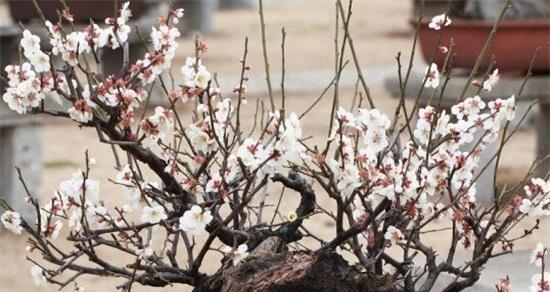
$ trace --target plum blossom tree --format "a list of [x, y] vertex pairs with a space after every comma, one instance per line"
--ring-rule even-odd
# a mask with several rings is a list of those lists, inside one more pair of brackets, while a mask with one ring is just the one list
[[[128, 59], [130, 3], [125, 3], [114, 17], [106, 19], [104, 26], [93, 23], [76, 32], [67, 6], [58, 23], [43, 22], [50, 35], [51, 52], [42, 51], [39, 38], [26, 29], [21, 40], [23, 55], [20, 64], [5, 67], [7, 89], [2, 99], [19, 114], [42, 114], [73, 120], [78, 126], [96, 129], [99, 140], [126, 154], [120, 157], [114, 150], [117, 163], [112, 182], [120, 186], [124, 205], [114, 205], [102, 200], [99, 181], [93, 179], [93, 162], [86, 152], [85, 167], [61, 184], [45, 204], [30, 192], [25, 200], [36, 208], [36, 221], [26, 221], [3, 200], [0, 204], [6, 210], [0, 218], [4, 226], [18, 235], [26, 231], [32, 278], [37, 285], [73, 286], [80, 292], [79, 277], [86, 275], [121, 278], [120, 290], [130, 291], [134, 284], [161, 287], [177, 284], [191, 285], [196, 291], [429, 291], [443, 273], [454, 277], [443, 291], [460, 291], [475, 284], [489, 259], [511, 253], [514, 243], [539, 229], [539, 217], [550, 215], [550, 182], [547, 175], [535, 179], [536, 162], [519, 185], [483, 190], [494, 198], [491, 206], [482, 206], [476, 203], [476, 181], [488, 166], [480, 163], [480, 156], [489, 143], [499, 143], [500, 150], [515, 132], [508, 123], [515, 118], [515, 103], [521, 96], [521, 89], [509, 98], [484, 102], [482, 89], [489, 91], [498, 84], [498, 70], [483, 77], [477, 96], [460, 97], [448, 113], [436, 100], [450, 77], [450, 61], [439, 69], [435, 63], [428, 66], [421, 90], [433, 90], [436, 99], [428, 107], [407, 109], [403, 94], [393, 120], [376, 108], [360, 68], [349, 28], [352, 0], [347, 8], [338, 0], [336, 14], [345, 32], [337, 60], [339, 73], [345, 65], [346, 46], [351, 53], [365, 97], [348, 109], [338, 99], [338, 73], [330, 85], [335, 91], [327, 138], [322, 145], [310, 145], [300, 123], [319, 101], [300, 114], [285, 107], [283, 82], [282, 107], [276, 108], [268, 76], [271, 109], [256, 110], [255, 122], [246, 129], [241, 113], [247, 106], [245, 96], [249, 70], [247, 41], [241, 61], [241, 77], [231, 96], [225, 96], [202, 61], [207, 46], [197, 39], [195, 56], [187, 58], [181, 70], [181, 83], [167, 82], [162, 75], [172, 67], [180, 34], [175, 25], [184, 14], [179, 8], [162, 17], [149, 35], [146, 55], [132, 64]], [[543, 269], [533, 277], [533, 291], [547, 291], [550, 278], [544, 268], [545, 247], [539, 245], [529, 260]], [[101, 51], [106, 48], [123, 50], [123, 66], [116, 75], [103, 74]], [[160, 82], [168, 106], [148, 110], [149, 85]], [[424, 240], [426, 233], [443, 233], [449, 235], [448, 253], [440, 254]], [[334, 233], [317, 234], [306, 227], [308, 221], [321, 217], [334, 221]], [[285, 189], [300, 197], [295, 210], [283, 217], [279, 208]], [[276, 205], [265, 204], [268, 186], [283, 187]], [[429, 26], [440, 33], [452, 21], [445, 15], [435, 17]], [[203, 267], [213, 254], [221, 254], [216, 273], [207, 273]], [[411, 68], [402, 77], [400, 55], [397, 57], [401, 91], [405, 92]], [[471, 255], [471, 262], [459, 262], [454, 256], [460, 248]], [[532, 228], [519, 235], [514, 233], [519, 222], [531, 222]], [[335, 202], [332, 210], [316, 202], [323, 195]], [[497, 286], [498, 291], [509, 291], [511, 283], [507, 276]], [[193, 113], [183, 117], [182, 104], [193, 104]], [[436, 51], [453, 58], [453, 45], [440, 49]], [[104, 250], [117, 253], [124, 261], [117, 261], [105, 255]], [[490, 159], [500, 160], [501, 150]], [[67, 111], [54, 104], [65, 104]], [[308, 238], [316, 244], [304, 244]], [[23, 185], [24, 174], [19, 173]]]

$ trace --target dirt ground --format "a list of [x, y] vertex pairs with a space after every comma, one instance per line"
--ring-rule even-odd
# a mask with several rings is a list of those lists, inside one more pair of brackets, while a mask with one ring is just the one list
[[[280, 28], [285, 25], [287, 33], [287, 71], [329, 69], [334, 67], [334, 8], [330, 1], [286, 1], [282, 4], [276, 4], [272, 1], [266, 6], [267, 31], [272, 71], [280, 71]], [[60, 182], [70, 177], [71, 173], [83, 165], [85, 149], [98, 161], [92, 171], [92, 177], [100, 181], [102, 197], [109, 205], [121, 202], [120, 188], [107, 181], [115, 175], [113, 158], [109, 146], [97, 141], [95, 131], [79, 128], [72, 123], [48, 120], [43, 127], [44, 133], [44, 170], [42, 180], [42, 192], [44, 196], [50, 195]], [[376, 0], [372, 1], [357, 1], [352, 22], [354, 40], [363, 66], [375, 66], [393, 64], [398, 50], [403, 51], [403, 57], [407, 58], [412, 43], [407, 21], [410, 10], [410, 1], [400, 0], [390, 1]], [[257, 11], [253, 10], [220, 11], [215, 18], [216, 33], [203, 39], [208, 43], [209, 53], [204, 61], [210, 70], [221, 75], [235, 75], [239, 73], [239, 62], [245, 36], [249, 37], [250, 62], [252, 69], [250, 77], [263, 76], [263, 64]], [[57, 291], [56, 287], [36, 289], [29, 275], [30, 264], [25, 261], [24, 238], [2, 232], [0, 238], [0, 292], [23, 291]], [[500, 176], [502, 182], [515, 182], [528, 168], [534, 157], [535, 144], [534, 129], [526, 129], [519, 132], [505, 149], [505, 153], [511, 154], [502, 157]], [[320, 141], [325, 137], [330, 109], [329, 98], [325, 98], [303, 123], [304, 132], [314, 136], [310, 142]], [[288, 107], [300, 113], [318, 96], [319, 92], [291, 92], [287, 98]], [[384, 90], [383, 84], [372, 84], [372, 93], [379, 108], [391, 117], [396, 102]], [[87, 291], [113, 291], [115, 286], [121, 282], [116, 280], [86, 277], [81, 282]], [[334, 231], [332, 224], [329, 220], [308, 220], [305, 226], [329, 239]], [[187, 55], [193, 55], [193, 38], [185, 38], [181, 43], [177, 62], [182, 62]], [[445, 235], [427, 235], [426, 240], [437, 248], [443, 248]], [[549, 241], [540, 235], [518, 244], [517, 249], [531, 249], [536, 241]], [[251, 96], [244, 119], [252, 122], [255, 100], [266, 96]], [[282, 213], [290, 211], [298, 201], [288, 194], [283, 203]], [[344, 88], [341, 94], [344, 103], [350, 104], [353, 93], [353, 88]], [[219, 258], [210, 258], [204, 271], [214, 270], [219, 265]], [[134, 291], [157, 291], [157, 289], [136, 286]], [[330, 206], [331, 202], [328, 198], [319, 198], [319, 204]], [[182, 291], [182, 286], [175, 286], [165, 291]], [[543, 225], [544, 231], [550, 231], [547, 221]]]

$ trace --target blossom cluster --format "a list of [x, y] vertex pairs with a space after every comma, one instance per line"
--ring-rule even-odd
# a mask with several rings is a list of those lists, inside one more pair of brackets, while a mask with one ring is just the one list
[[30, 109], [40, 107], [45, 100], [52, 100], [60, 104], [63, 103], [60, 94], [70, 92], [66, 78], [62, 75], [52, 75], [52, 72], [39, 73], [35, 71], [30, 63], [26, 62], [20, 66], [16, 65], [8, 65], [5, 69], [8, 79], [8, 86], [2, 97], [10, 109], [20, 114], [26, 114]]
[[162, 107], [156, 107], [154, 114], [148, 117], [142, 121], [140, 127], [148, 137], [154, 141], [170, 141], [174, 134], [174, 122], [171, 110], [166, 109]]
[[[25, 58], [30, 61], [24, 63], [20, 66], [10, 65], [5, 68], [9, 81], [9, 86], [4, 94], [3, 99], [11, 109], [21, 114], [27, 113], [31, 109], [40, 108], [49, 98], [61, 104], [63, 99], [67, 99], [73, 104], [68, 112], [71, 118], [81, 123], [86, 123], [92, 120], [98, 102], [110, 107], [118, 107], [121, 112], [120, 125], [126, 126], [133, 122], [134, 111], [147, 93], [134, 80], [139, 79], [144, 84], [150, 83], [164, 71], [169, 68], [174, 57], [177, 46], [176, 38], [180, 36], [179, 30], [173, 25], [184, 15], [182, 9], [177, 9], [172, 14], [171, 22], [167, 19], [161, 21], [158, 28], [152, 27], [151, 39], [154, 45], [154, 51], [148, 52], [143, 60], [139, 60], [131, 66], [131, 75], [124, 78], [109, 76], [102, 82], [98, 84], [79, 84], [73, 79], [69, 85], [63, 74], [51, 67], [50, 55], [42, 51], [40, 47], [40, 38], [26, 29], [20, 42]], [[130, 3], [126, 2], [119, 11], [117, 18], [109, 18], [105, 20], [106, 28], [102, 28], [93, 22], [82, 31], [73, 31], [69, 33], [63, 31], [61, 22], [54, 24], [49, 21], [44, 22], [50, 34], [51, 55], [58, 56], [68, 65], [73, 67], [80, 66], [80, 61], [87, 54], [99, 55], [99, 50], [105, 47], [116, 49], [121, 47], [128, 42], [128, 38], [131, 31], [128, 21], [132, 14], [129, 8]], [[75, 90], [79, 93], [78, 98], [69, 98]]]
[[550, 181], [545, 181], [539, 178], [532, 178], [529, 184], [524, 186], [525, 196], [522, 200], [520, 196], [516, 197], [515, 204], [517, 206], [517, 210], [523, 214], [531, 217], [535, 217], [550, 216], [550, 196], [547, 195], [550, 194]]
[[[480, 154], [499, 137], [499, 131], [504, 122], [512, 120], [515, 116], [515, 97], [484, 102], [480, 95], [468, 98], [452, 107], [450, 113], [428, 106], [419, 110], [416, 126], [413, 130], [413, 139], [404, 145], [400, 154], [396, 156], [391, 152], [380, 155], [389, 145], [386, 129], [390, 128], [390, 120], [376, 109], [359, 109], [357, 116], [343, 109], [337, 110], [331, 141], [337, 142], [336, 155], [333, 159], [324, 156], [309, 160], [322, 171], [327, 167], [334, 180], [338, 192], [345, 196], [355, 195], [353, 216], [356, 221], [362, 221], [367, 217], [365, 201], [371, 204], [382, 199], [390, 200], [392, 204], [404, 208], [406, 217], [415, 220], [420, 217], [429, 220], [441, 214], [457, 223], [464, 248], [470, 247], [473, 225], [465, 220], [469, 210], [476, 207], [476, 171], [484, 166], [479, 164]], [[515, 206], [511, 205], [512, 214], [527, 213], [533, 218], [549, 215], [549, 182], [534, 178], [525, 188], [525, 199]], [[386, 230], [386, 239], [393, 243], [398, 242], [403, 236], [398, 228], [392, 226]], [[440, 198], [448, 196], [458, 199], [458, 204], [451, 207], [442, 204]], [[474, 150], [467, 152], [463, 149], [468, 145], [474, 145]]]
[[21, 40], [20, 44], [23, 50], [24, 55], [30, 62], [33, 65], [34, 69], [37, 73], [48, 72], [50, 69], [50, 60], [49, 56], [42, 51], [40, 47], [40, 40], [38, 36], [34, 35], [26, 29], [23, 33], [23, 37]]
[[50, 43], [52, 47], [52, 54], [56, 56], [61, 56], [62, 60], [73, 66], [79, 65], [79, 59], [83, 54], [93, 52], [95, 55], [97, 50], [106, 47], [117, 49], [123, 44], [127, 42], [131, 29], [127, 22], [130, 18], [132, 14], [129, 8], [129, 2], [125, 2], [119, 12], [118, 17], [105, 19], [106, 28], [102, 28], [94, 23], [90, 24], [82, 31], [74, 31], [66, 34], [61, 27], [61, 23], [54, 24], [50, 21], [46, 21], [45, 24], [50, 34]]
[[144, 84], [152, 83], [163, 71], [171, 67], [172, 61], [174, 59], [176, 50], [178, 46], [177, 39], [181, 34], [178, 29], [174, 24], [183, 16], [183, 9], [178, 9], [172, 13], [173, 14], [172, 23], [170, 23], [169, 19], [160, 18], [158, 27], [153, 27], [150, 35], [153, 45], [153, 50], [146, 53], [143, 59], [138, 60], [130, 69], [134, 79], [136, 77]]

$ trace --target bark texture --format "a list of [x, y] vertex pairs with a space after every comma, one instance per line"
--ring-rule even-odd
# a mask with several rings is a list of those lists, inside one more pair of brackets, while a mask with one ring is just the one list
[[235, 267], [230, 268], [223, 271], [214, 290], [225, 292], [302, 292], [306, 291], [333, 292], [344, 291], [348, 292], [371, 291], [389, 291], [388, 287], [385, 287], [385, 278], [376, 280], [352, 266], [339, 255], [333, 252], [317, 255], [311, 252], [303, 251], [298, 252], [280, 251], [282, 242], [280, 238], [272, 237], [262, 242], [244, 262]]

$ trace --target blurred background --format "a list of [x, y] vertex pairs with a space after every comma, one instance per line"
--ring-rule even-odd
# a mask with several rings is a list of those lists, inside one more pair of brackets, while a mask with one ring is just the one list
[[[116, 172], [110, 146], [99, 142], [94, 131], [60, 119], [17, 116], [0, 100], [0, 195], [8, 198], [16, 208], [24, 211], [23, 192], [14, 171], [14, 166], [21, 167], [32, 192], [45, 198], [49, 197], [61, 181], [68, 179], [76, 169], [83, 167], [85, 148], [97, 162], [92, 171], [92, 177], [100, 181], [103, 199], [114, 204], [123, 200], [119, 194], [121, 189], [108, 181]], [[509, 12], [480, 71], [481, 77], [494, 61], [501, 70], [501, 89], [485, 95], [489, 98], [507, 97], [517, 92], [536, 48], [541, 47], [534, 68], [536, 73], [526, 88], [523, 110], [535, 99], [539, 102], [515, 136], [506, 146], [498, 171], [498, 186], [511, 185], [521, 181], [534, 160], [550, 154], [550, 107], [549, 62], [550, 27], [548, 13], [550, 5], [548, 0], [518, 0]], [[335, 1], [266, 0], [264, 4], [272, 83], [276, 96], [280, 96], [281, 68], [281, 27], [286, 29], [286, 88], [288, 108], [299, 113], [306, 109], [332, 80], [334, 73]], [[249, 37], [249, 62], [251, 69], [248, 84], [248, 108], [244, 117], [252, 122], [256, 101], [267, 101], [258, 7], [255, 0], [198, 0], [194, 1], [172, 1], [177, 6], [183, 6], [186, 10], [181, 29], [185, 32], [180, 41], [173, 71], [176, 78], [187, 56], [194, 56], [194, 39], [197, 34], [207, 44], [208, 53], [203, 60], [210, 72], [215, 72], [223, 92], [229, 97], [239, 80], [240, 64], [245, 38]], [[377, 107], [391, 118], [398, 102], [396, 81], [397, 73], [396, 57], [399, 52], [405, 69], [411, 54], [417, 17], [420, 12], [420, 2], [411, 0], [372, 0], [354, 2], [350, 31], [362, 70]], [[463, 82], [480, 49], [502, 4], [501, 0], [471, 1], [427, 1], [424, 7], [425, 21], [420, 27], [426, 27], [431, 16], [449, 12], [454, 23], [441, 39], [441, 45], [448, 46], [451, 36], [457, 44], [456, 80]], [[29, 0], [0, 1], [0, 66], [17, 62], [17, 41], [20, 30], [18, 22], [42, 36], [42, 47], [47, 46], [44, 29], [36, 21], [36, 14]], [[31, 265], [26, 260], [25, 239], [0, 230], [0, 291], [57, 291], [56, 287], [38, 288], [32, 283], [29, 272]], [[516, 263], [528, 264], [527, 252], [539, 241], [548, 244], [549, 223], [547, 219], [541, 226], [543, 232], [517, 245], [518, 257], [508, 261], [491, 263], [482, 281], [487, 289], [492, 289], [498, 278]], [[419, 34], [419, 42], [413, 58], [414, 68], [410, 86], [414, 91], [419, 85], [428, 61], [441, 62], [441, 56], [430, 57], [435, 45], [435, 33], [422, 29]], [[144, 35], [148, 35], [155, 18], [168, 12], [167, 2], [160, 1], [131, 1], [135, 24]], [[312, 143], [323, 140], [329, 122], [331, 94], [328, 94], [303, 122], [304, 132], [313, 136]], [[113, 14], [113, 1], [76, 1], [68, 1], [77, 20], [86, 22], [93, 12], [98, 20]], [[343, 105], [349, 107], [356, 93], [357, 77], [352, 60], [342, 76], [340, 97]], [[112, 291], [119, 281], [115, 279], [83, 278], [82, 285], [89, 291]], [[321, 233], [333, 227], [328, 219], [308, 223], [311, 229]], [[39, 1], [45, 13], [54, 16], [58, 1]], [[445, 239], [433, 237], [430, 241], [436, 247], [444, 247]], [[114, 51], [110, 57], [114, 68], [120, 60]], [[525, 277], [515, 276], [529, 285], [530, 271], [525, 271]], [[136, 287], [135, 291], [158, 291], [150, 288]], [[449, 96], [458, 94], [450, 85]], [[483, 193], [478, 191], [478, 199], [484, 203]], [[131, 40], [138, 49], [140, 40]], [[482, 190], [493, 182], [483, 182]], [[179, 286], [166, 291], [182, 291]], [[295, 205], [289, 199], [288, 211]], [[406, 98], [410, 110], [413, 100]], [[416, 97], [412, 90], [406, 97]], [[181, 107], [182, 112], [189, 112], [189, 108]], [[155, 103], [162, 104], [162, 98]]]

